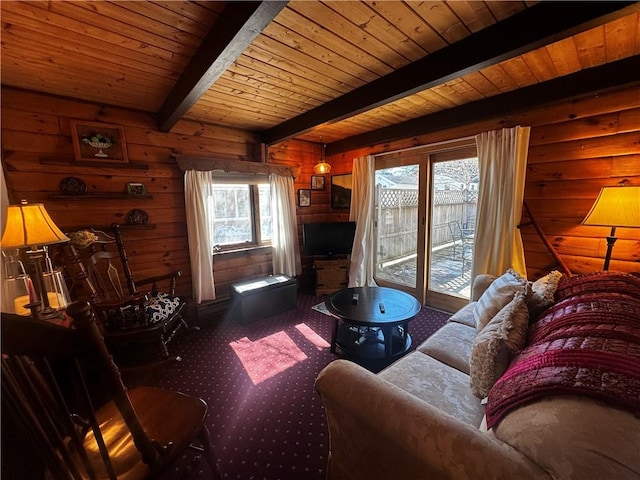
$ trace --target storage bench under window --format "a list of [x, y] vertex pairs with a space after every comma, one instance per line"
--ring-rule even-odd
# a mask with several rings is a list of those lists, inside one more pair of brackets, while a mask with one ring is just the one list
[[230, 292], [231, 302], [231, 316], [242, 323], [250, 322], [262, 318], [296, 308], [297, 304], [296, 279], [285, 275], [279, 274], [261, 278], [248, 280], [232, 284]]

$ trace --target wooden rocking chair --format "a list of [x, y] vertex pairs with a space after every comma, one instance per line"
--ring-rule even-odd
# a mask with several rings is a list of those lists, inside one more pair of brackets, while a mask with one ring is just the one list
[[[55, 260], [65, 266], [66, 274], [71, 283], [69, 290], [73, 300], [89, 300], [101, 325], [107, 346], [121, 368], [140, 366], [162, 361], [180, 361], [179, 357], [171, 356], [167, 346], [177, 332], [189, 328], [182, 314], [187, 302], [175, 295], [176, 278], [181, 275], [180, 270], [141, 280], [134, 280], [119, 227], [114, 223], [112, 236], [103, 231], [92, 229], [68, 233], [71, 243], [64, 246]], [[162, 293], [157, 285], [161, 282], [168, 283], [168, 291]], [[148, 286], [147, 290], [139, 290], [139, 286]]]
[[[19, 451], [23, 463], [39, 465], [39, 474], [30, 471], [29, 478], [138, 480], [156, 478], [192, 447], [205, 457], [214, 479], [221, 479], [205, 423], [208, 405], [201, 399], [166, 389], [139, 386], [128, 391], [123, 385], [119, 370], [111, 360], [88, 303], [76, 301], [66, 309], [73, 319], [71, 328], [28, 317], [3, 313], [1, 323], [2, 345], [2, 386], [3, 422], [15, 422], [30, 447]], [[4, 456], [14, 439], [3, 439], [3, 464], [9, 460]]]

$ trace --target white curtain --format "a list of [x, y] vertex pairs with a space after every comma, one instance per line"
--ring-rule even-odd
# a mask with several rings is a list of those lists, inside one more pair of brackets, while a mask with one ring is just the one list
[[487, 132], [476, 135], [478, 151], [480, 178], [473, 266], [473, 274], [486, 273], [501, 276], [507, 269], [512, 268], [526, 278], [526, 270], [523, 245], [518, 225], [521, 219], [530, 131], [530, 127], [518, 127]]
[[185, 207], [187, 220], [188, 240], [189, 245], [193, 295], [197, 303], [216, 299], [213, 272], [212, 246], [210, 242], [210, 226], [206, 208], [207, 198], [213, 195], [212, 188], [212, 171], [205, 171], [187, 170], [185, 174]]
[[350, 210], [350, 221], [356, 221], [356, 229], [349, 270], [349, 287], [370, 286], [377, 286], [374, 279], [375, 245], [374, 231], [375, 187], [375, 165], [374, 156], [370, 156], [356, 158], [353, 162], [352, 177], [353, 183]]
[[272, 237], [272, 252], [273, 272], [292, 276], [301, 275], [301, 261], [299, 252], [297, 228], [296, 206], [293, 177], [271, 174], [269, 177], [271, 189], [272, 215], [272, 224], [273, 228]]

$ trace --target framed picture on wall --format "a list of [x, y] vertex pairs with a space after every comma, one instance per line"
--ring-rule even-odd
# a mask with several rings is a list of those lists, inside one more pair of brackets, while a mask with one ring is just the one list
[[325, 188], [325, 177], [321, 175], [312, 175], [311, 178], [311, 189], [314, 190], [324, 190]]
[[95, 161], [121, 163], [127, 163], [128, 160], [124, 135], [124, 130], [122, 126], [110, 124], [80, 121], [71, 121], [71, 130], [76, 161], [90, 162]]
[[145, 195], [146, 193], [146, 188], [144, 184], [142, 183], [133, 183], [129, 182], [128, 184], [127, 182], [127, 193], [130, 195]]
[[342, 209], [349, 209], [350, 207], [352, 188], [352, 174], [345, 174], [343, 175], [335, 175], [331, 177], [331, 208]]
[[299, 189], [298, 192], [298, 206], [303, 207], [309, 207], [311, 204], [311, 190], [309, 189]]

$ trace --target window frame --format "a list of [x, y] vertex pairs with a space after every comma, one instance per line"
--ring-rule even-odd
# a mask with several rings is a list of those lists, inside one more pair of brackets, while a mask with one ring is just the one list
[[[233, 243], [223, 245], [215, 243], [211, 237], [212, 246], [212, 253], [221, 253], [233, 251], [247, 250], [254, 248], [268, 247], [272, 245], [271, 239], [263, 239], [261, 226], [262, 218], [260, 210], [260, 197], [259, 190], [260, 186], [269, 183], [263, 179], [255, 180], [260, 177], [228, 175], [223, 177], [215, 177], [211, 185], [212, 196], [218, 186], [233, 184], [234, 185], [241, 185], [249, 187], [249, 215], [251, 223], [251, 232], [252, 240], [243, 242]], [[210, 231], [213, 233], [213, 224]]]

